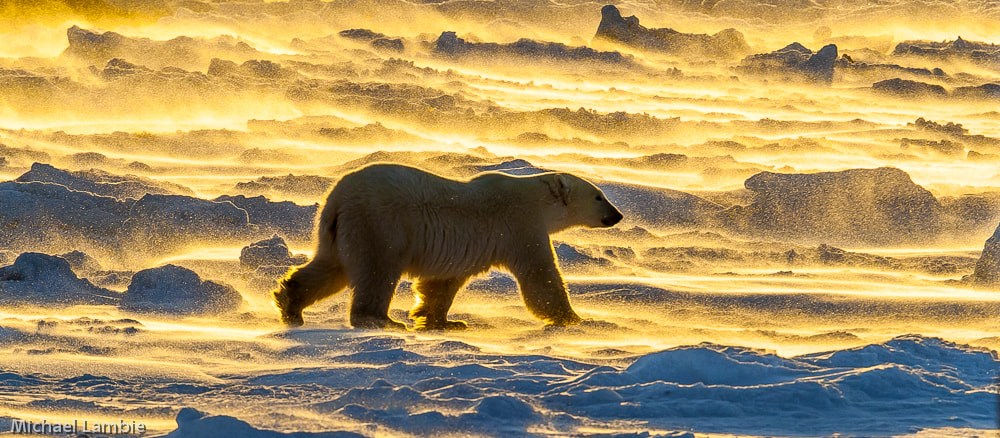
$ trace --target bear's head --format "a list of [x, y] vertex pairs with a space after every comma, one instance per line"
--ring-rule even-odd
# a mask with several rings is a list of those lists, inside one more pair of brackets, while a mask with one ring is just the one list
[[541, 175], [542, 180], [548, 185], [556, 213], [552, 219], [554, 223], [549, 224], [552, 231], [557, 231], [576, 226], [581, 226], [592, 228], [613, 226], [623, 219], [622, 213], [608, 201], [603, 192], [593, 184], [572, 174], [564, 173], [551, 173]]

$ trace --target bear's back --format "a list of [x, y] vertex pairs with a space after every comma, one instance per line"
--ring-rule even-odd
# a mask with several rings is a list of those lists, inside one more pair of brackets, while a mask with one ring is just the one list
[[367, 203], [382, 201], [382, 205], [389, 204], [418, 204], [432, 202], [437, 199], [453, 197], [456, 192], [461, 191], [462, 182], [450, 179], [416, 168], [399, 164], [379, 163], [366, 166], [344, 176], [334, 187], [334, 192], [340, 191], [347, 198], [365, 196]]

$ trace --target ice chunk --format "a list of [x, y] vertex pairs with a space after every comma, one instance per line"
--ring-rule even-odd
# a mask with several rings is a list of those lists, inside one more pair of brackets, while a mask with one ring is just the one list
[[308, 261], [308, 257], [303, 255], [293, 255], [289, 250], [283, 238], [275, 234], [271, 238], [253, 243], [241, 249], [240, 262], [243, 267], [249, 269], [256, 269], [263, 266], [294, 266], [303, 264]]
[[19, 304], [51, 305], [56, 304], [66, 305], [81, 304], [113, 304], [117, 302], [116, 293], [93, 285], [89, 280], [77, 278], [68, 261], [60, 257], [37, 253], [28, 252], [19, 255], [12, 265], [0, 268], [0, 302], [8, 305]]
[[167, 438], [277, 438], [281, 437], [310, 438], [364, 438], [364, 436], [353, 432], [320, 432], [312, 433], [306, 432], [284, 433], [256, 428], [245, 422], [234, 417], [222, 415], [212, 416], [191, 408], [183, 408], [177, 415], [178, 428], [164, 437]]
[[198, 274], [185, 268], [170, 264], [156, 268], [148, 269], [136, 273], [121, 300], [123, 308], [131, 310], [172, 313], [220, 313], [238, 310], [243, 304], [243, 297], [230, 286], [209, 281], [202, 281]]
[[103, 196], [109, 196], [122, 200], [129, 198], [138, 199], [147, 194], [164, 194], [195, 195], [192, 189], [176, 184], [156, 181], [151, 179], [132, 175], [119, 176], [100, 170], [95, 169], [72, 172], [58, 169], [50, 165], [36, 162], [32, 165], [30, 170], [17, 178], [17, 182], [45, 182], [59, 184], [73, 190], [81, 191]]

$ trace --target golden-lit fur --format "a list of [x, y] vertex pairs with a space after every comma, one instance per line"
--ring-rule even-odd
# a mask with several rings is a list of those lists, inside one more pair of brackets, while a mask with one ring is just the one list
[[456, 293], [470, 277], [496, 267], [507, 269], [517, 278], [527, 310], [548, 324], [563, 325], [578, 323], [581, 318], [572, 310], [548, 235], [573, 226], [608, 227], [623, 217], [596, 186], [568, 173], [550, 173], [521, 177], [497, 173], [483, 173], [467, 181], [449, 179], [408, 166], [376, 163], [344, 176], [330, 193], [319, 217], [318, 247], [311, 262], [292, 271], [273, 294], [283, 320], [290, 325], [302, 325], [302, 309], [349, 286], [354, 290], [349, 318], [354, 327], [378, 328], [406, 326], [389, 318], [387, 312], [398, 281], [404, 274], [416, 277], [416, 306], [410, 311], [418, 329], [450, 329], [467, 327], [462, 321], [448, 321], [446, 317]]

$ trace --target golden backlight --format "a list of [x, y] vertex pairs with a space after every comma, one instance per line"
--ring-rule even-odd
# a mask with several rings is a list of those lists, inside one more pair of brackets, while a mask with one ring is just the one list
[[[321, 1], [12, 1], [0, 6], [0, 179], [55, 183], [98, 196], [41, 214], [28, 200], [0, 206], [15, 213], [0, 216], [0, 266], [12, 265], [20, 253], [64, 254], [77, 249], [95, 258], [101, 269], [73, 268], [115, 301], [128, 290], [131, 274], [169, 264], [193, 270], [202, 279], [230, 285], [245, 300], [240, 310], [220, 314], [144, 313], [116, 306], [2, 301], [0, 328], [0, 340], [0, 371], [73, 377], [82, 373], [185, 380], [223, 388], [231, 375], [337, 365], [339, 359], [322, 346], [361, 337], [348, 324], [349, 291], [307, 309], [304, 330], [286, 332], [268, 294], [285, 271], [243, 264], [240, 257], [250, 243], [280, 235], [294, 254], [312, 255], [314, 207], [338, 177], [370, 161], [394, 161], [465, 179], [486, 168], [569, 171], [597, 183], [626, 216], [614, 229], [567, 231], [553, 237], [574, 308], [586, 321], [574, 327], [545, 328], [527, 312], [509, 275], [498, 271], [476, 278], [458, 295], [450, 314], [469, 323], [469, 331], [386, 333], [416, 346], [456, 340], [495, 355], [544, 355], [618, 366], [642, 355], [680, 346], [708, 343], [749, 347], [787, 357], [863, 346], [910, 333], [993, 350], [1000, 348], [1000, 292], [972, 278], [984, 244], [1000, 221], [1000, 45], [997, 8], [981, 13], [987, 2], [803, 2], [795, 7], [771, 2], [618, 2], [617, 8], [649, 29], [670, 27], [682, 33], [713, 35], [731, 27], [741, 34], [746, 47], [727, 56], [719, 48], [696, 53], [595, 38], [603, 4], [591, 2]], [[752, 59], [798, 42], [811, 54], [832, 43], [838, 46], [828, 82], [805, 70]], [[782, 175], [887, 168], [903, 171], [810, 186], [804, 179], [785, 184]], [[0, 416], [53, 419], [10, 390], [0, 393]], [[281, 412], [317, 421], [313, 428], [360, 427], [354, 420], [330, 419], [289, 404]], [[403, 281], [389, 315], [404, 320], [413, 300], [410, 281]], [[39, 176], [48, 168], [99, 183], [97, 188]], [[152, 413], [148, 422], [153, 431], [172, 431], [173, 415]], [[155, 203], [158, 195], [199, 203], [197, 208]], [[445, 32], [454, 32], [462, 45], [444, 48]], [[916, 40], [935, 49], [899, 51]], [[86, 208], [116, 204], [114, 213]], [[963, 41], [988, 49], [959, 50]], [[32, 338], [7, 337], [8, 328]], [[143, 407], [137, 397], [122, 409]], [[79, 418], [64, 409], [59, 418]]]

